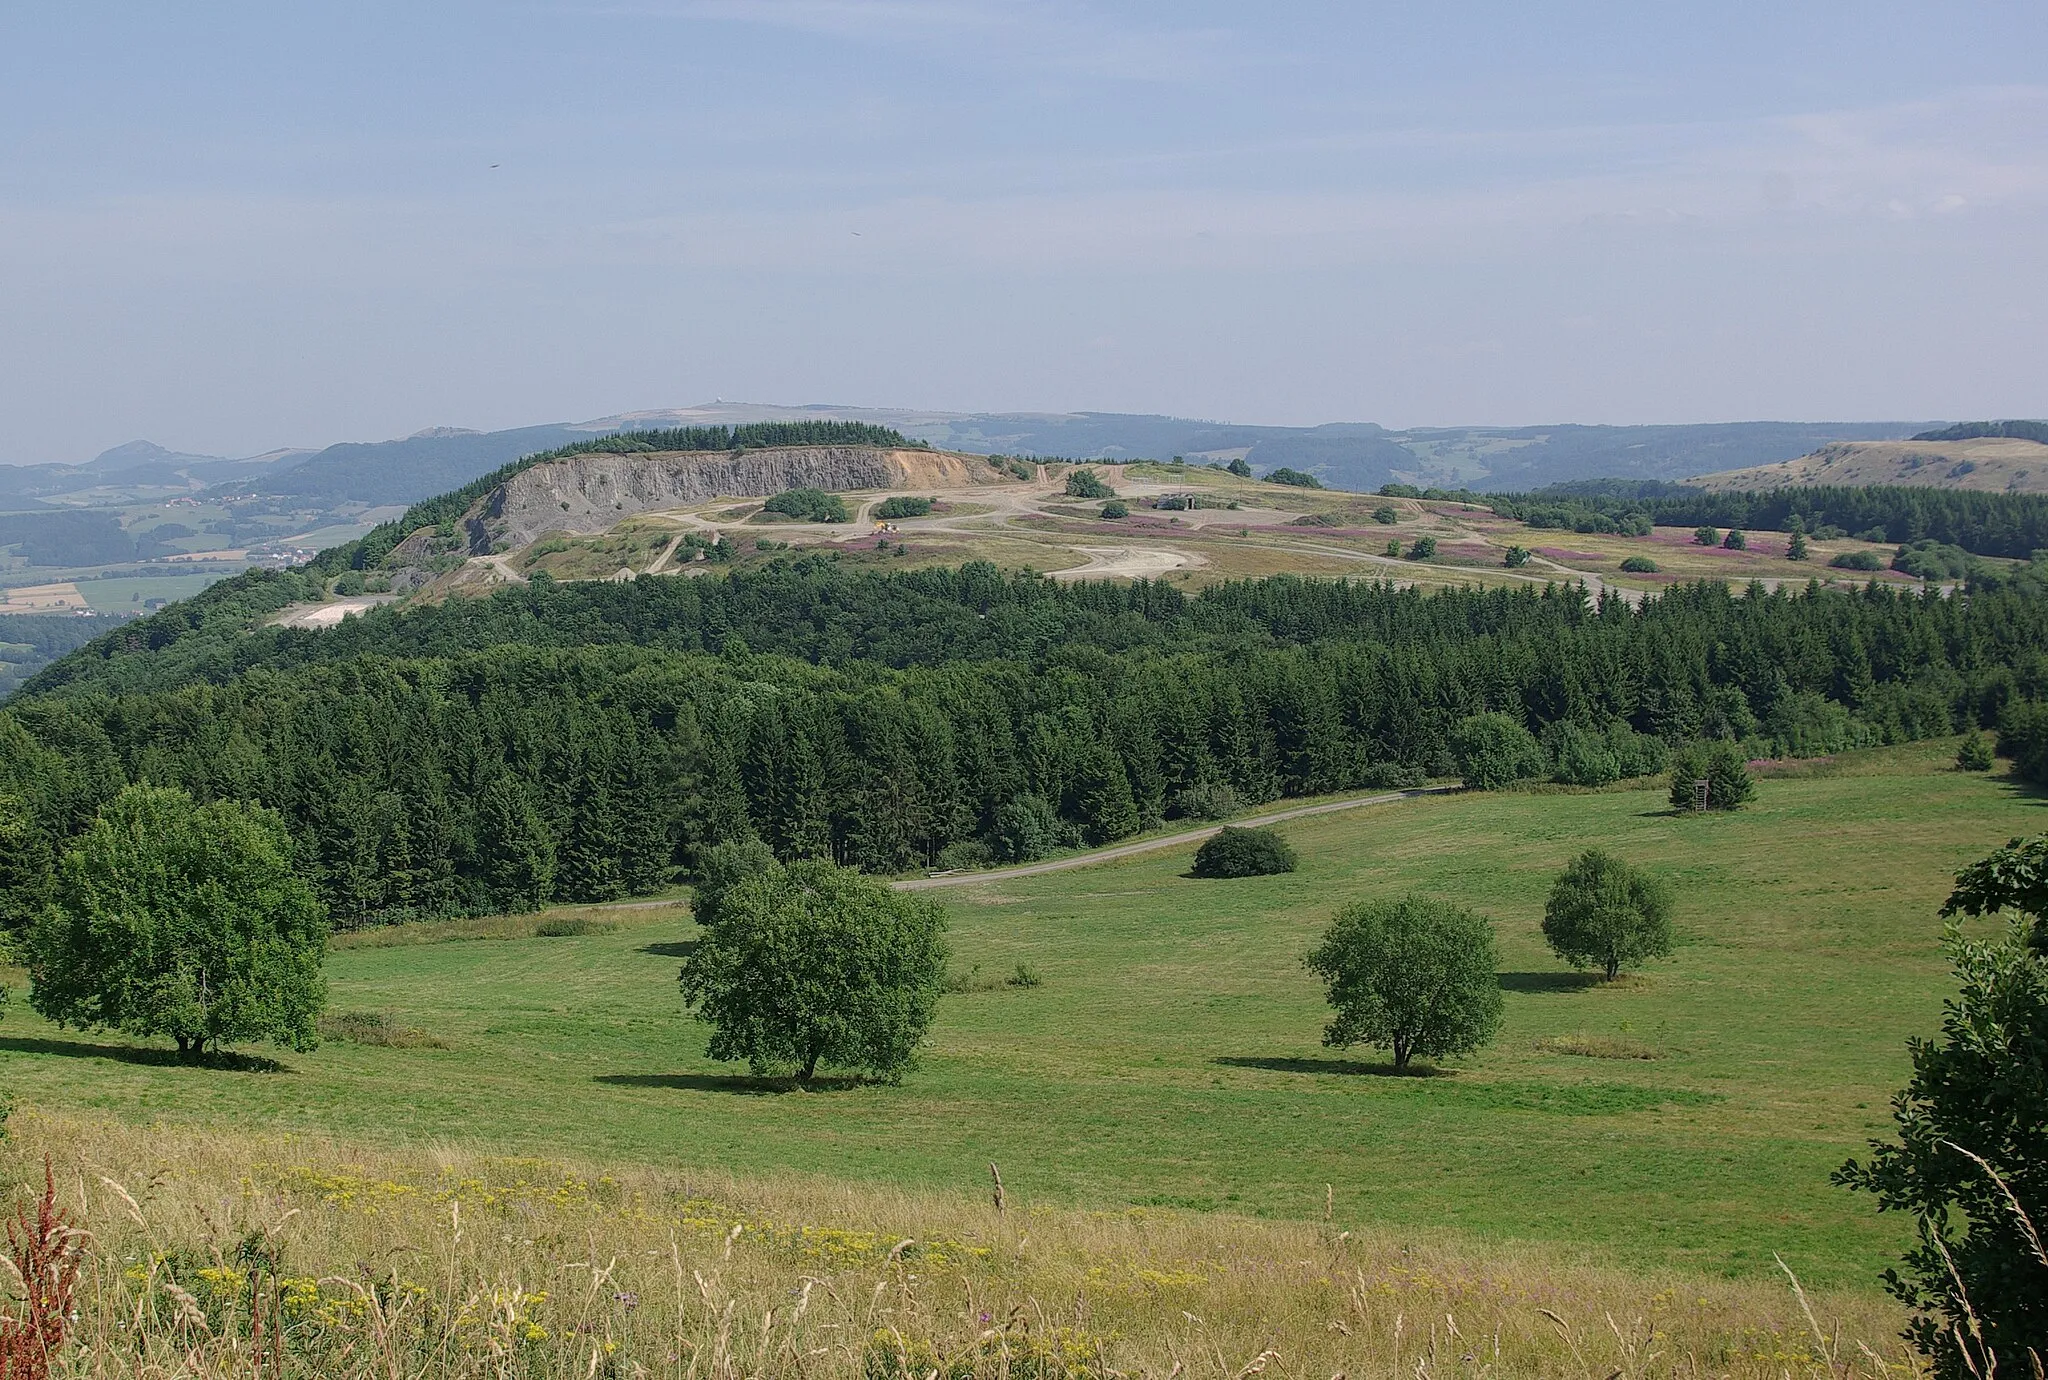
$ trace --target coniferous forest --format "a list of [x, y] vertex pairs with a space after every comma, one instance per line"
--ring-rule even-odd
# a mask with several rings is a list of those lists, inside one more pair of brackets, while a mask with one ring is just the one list
[[1038, 847], [1107, 842], [1188, 812], [1220, 791], [1241, 804], [1454, 774], [1457, 726], [1475, 713], [1502, 711], [1555, 744], [1593, 734], [1663, 745], [1731, 739], [1751, 755], [1811, 753], [2000, 725], [2022, 735], [2048, 693], [2048, 600], [2018, 587], [1953, 598], [1885, 589], [1733, 592], [1716, 583], [1679, 587], [1637, 609], [1565, 588], [1435, 592], [1277, 577], [1186, 592], [1162, 583], [1068, 584], [980, 565], [897, 574], [853, 573], [815, 555], [712, 579], [528, 585], [478, 599], [356, 617], [331, 630], [249, 629], [249, 614], [304, 595], [305, 576], [253, 572], [99, 640], [41, 673], [0, 717], [0, 789], [18, 796], [48, 846], [88, 825], [99, 805], [133, 780], [181, 786], [200, 799], [255, 799], [280, 811], [335, 918], [345, 924], [624, 896], [665, 886], [710, 845], [755, 834], [784, 858], [823, 857], [885, 873], [934, 864], [948, 848], [1015, 857], [1019, 810], [1037, 821]]

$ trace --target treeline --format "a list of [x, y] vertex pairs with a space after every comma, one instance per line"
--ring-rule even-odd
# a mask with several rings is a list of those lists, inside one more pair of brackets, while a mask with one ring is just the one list
[[1019, 809], [1047, 819], [1061, 842], [1107, 842], [1228, 795], [1240, 803], [1419, 780], [1452, 772], [1460, 723], [1499, 710], [1538, 731], [1569, 723], [1592, 733], [1734, 740], [1753, 753], [1913, 739], [2000, 721], [2009, 706], [2048, 696], [2048, 601], [2007, 592], [1960, 600], [1868, 590], [1737, 595], [1714, 583], [1679, 588], [1638, 610], [1566, 589], [1437, 593], [1276, 578], [1186, 595], [1162, 585], [1072, 587], [977, 567], [902, 576], [848, 575], [812, 559], [745, 578], [532, 588], [400, 615], [353, 620], [315, 638], [274, 630], [186, 673], [64, 678], [65, 691], [18, 699], [0, 719], [0, 790], [18, 795], [51, 842], [81, 828], [124, 783], [143, 780], [276, 807], [290, 825], [305, 869], [339, 917], [355, 922], [624, 895], [661, 886], [711, 844], [757, 835], [784, 858], [818, 856], [887, 873], [936, 862], [950, 848], [1001, 850]]
[[1649, 525], [1789, 531], [1795, 519], [1809, 535], [1831, 527], [1838, 533], [1899, 546], [1931, 540], [1977, 555], [2024, 559], [2048, 545], [2048, 495], [1895, 486], [1790, 488], [1758, 492], [1713, 492], [1647, 485], [1640, 492], [1539, 491], [1488, 496], [1485, 500], [1495, 513], [1538, 527], [1590, 532], [1647, 532]]
[[380, 525], [358, 540], [321, 552], [306, 569], [328, 577], [346, 569], [366, 570], [375, 567], [405, 538], [423, 527], [454, 524], [480, 496], [534, 465], [585, 454], [624, 454], [686, 451], [723, 452], [793, 446], [848, 445], [928, 449], [926, 443], [909, 441], [896, 430], [863, 422], [813, 420], [720, 426], [673, 428], [620, 432], [523, 456], [447, 493], [416, 503], [397, 519]]
[[1915, 441], [1957, 441], [1985, 438], [2013, 438], [2030, 440], [2048, 445], [2048, 421], [2032, 420], [2008, 420], [1961, 423], [1942, 429], [1915, 434], [1911, 439]]

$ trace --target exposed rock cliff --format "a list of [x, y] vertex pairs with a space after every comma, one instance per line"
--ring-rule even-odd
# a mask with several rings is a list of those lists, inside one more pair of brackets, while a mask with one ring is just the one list
[[[473, 504], [460, 523], [470, 555], [523, 547], [547, 532], [602, 533], [636, 512], [725, 497], [763, 497], [801, 486], [829, 490], [935, 488], [999, 482], [1007, 477], [981, 457], [914, 449], [826, 446], [709, 453], [584, 454], [534, 465], [496, 487]], [[387, 565], [421, 566], [447, 545], [425, 528], [395, 548]]]

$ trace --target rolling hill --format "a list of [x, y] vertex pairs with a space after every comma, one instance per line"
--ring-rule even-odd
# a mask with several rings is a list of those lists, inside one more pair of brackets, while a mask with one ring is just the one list
[[1716, 490], [1765, 490], [1793, 486], [1862, 486], [1897, 485], [2021, 493], [2048, 493], [2048, 446], [2031, 439], [1991, 436], [1959, 440], [1857, 441], [1834, 443], [1792, 460], [1701, 475], [1686, 482]]

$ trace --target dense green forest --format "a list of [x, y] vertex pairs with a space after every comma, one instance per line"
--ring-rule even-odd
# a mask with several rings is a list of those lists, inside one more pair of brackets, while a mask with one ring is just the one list
[[860, 422], [804, 421], [755, 423], [736, 426], [689, 427], [620, 432], [523, 456], [447, 493], [416, 503], [396, 520], [382, 524], [357, 541], [322, 552], [309, 568], [328, 576], [345, 569], [371, 569], [410, 534], [424, 527], [455, 523], [473, 502], [506, 480], [535, 465], [582, 454], [624, 454], [666, 452], [721, 452], [791, 446], [853, 445], [928, 449], [922, 442], [911, 442], [893, 429]]
[[55, 567], [80, 567], [115, 563], [166, 555], [175, 549], [149, 537], [139, 539], [125, 530], [115, 515], [102, 511], [71, 510], [0, 516], [0, 547], [11, 547], [32, 566]]
[[1649, 525], [1734, 527], [1742, 529], [1788, 531], [1794, 518], [1810, 535], [1826, 528], [1900, 546], [1930, 539], [1978, 555], [2024, 559], [2048, 544], [2048, 496], [1900, 486], [1790, 488], [1759, 492], [1711, 492], [1672, 484], [1599, 481], [1521, 494], [1460, 496], [1489, 505], [1495, 513], [1536, 526], [1590, 532], [1647, 532]]
[[126, 781], [182, 785], [202, 799], [255, 798], [282, 812], [335, 915], [348, 922], [529, 904], [538, 896], [601, 900], [661, 886], [708, 845], [754, 832], [785, 857], [824, 856], [885, 872], [933, 863], [946, 848], [1000, 837], [1004, 811], [1027, 797], [1075, 844], [1123, 837], [1225, 787], [1242, 803], [1451, 773], [1455, 729], [1470, 714], [1500, 709], [1538, 730], [1568, 723], [1665, 739], [1733, 738], [1754, 754], [1943, 735], [2048, 694], [2048, 600], [2011, 590], [1958, 600], [1872, 589], [1741, 595], [1714, 583], [1679, 588], [1635, 611], [1616, 599], [1589, 605], [1576, 587], [1439, 593], [1283, 577], [1215, 586], [1193, 595], [1159, 583], [1065, 585], [984, 565], [884, 576], [809, 556], [719, 578], [530, 586], [403, 612], [380, 611], [327, 631], [245, 630], [249, 612], [290, 598], [303, 577], [252, 574], [118, 633], [48, 670], [0, 716], [0, 788], [23, 797], [46, 837], [73, 833]]
[[11, 614], [0, 618], [0, 698], [10, 694], [34, 672], [49, 662], [130, 621], [127, 617], [118, 615], [63, 613], [55, 614]]

